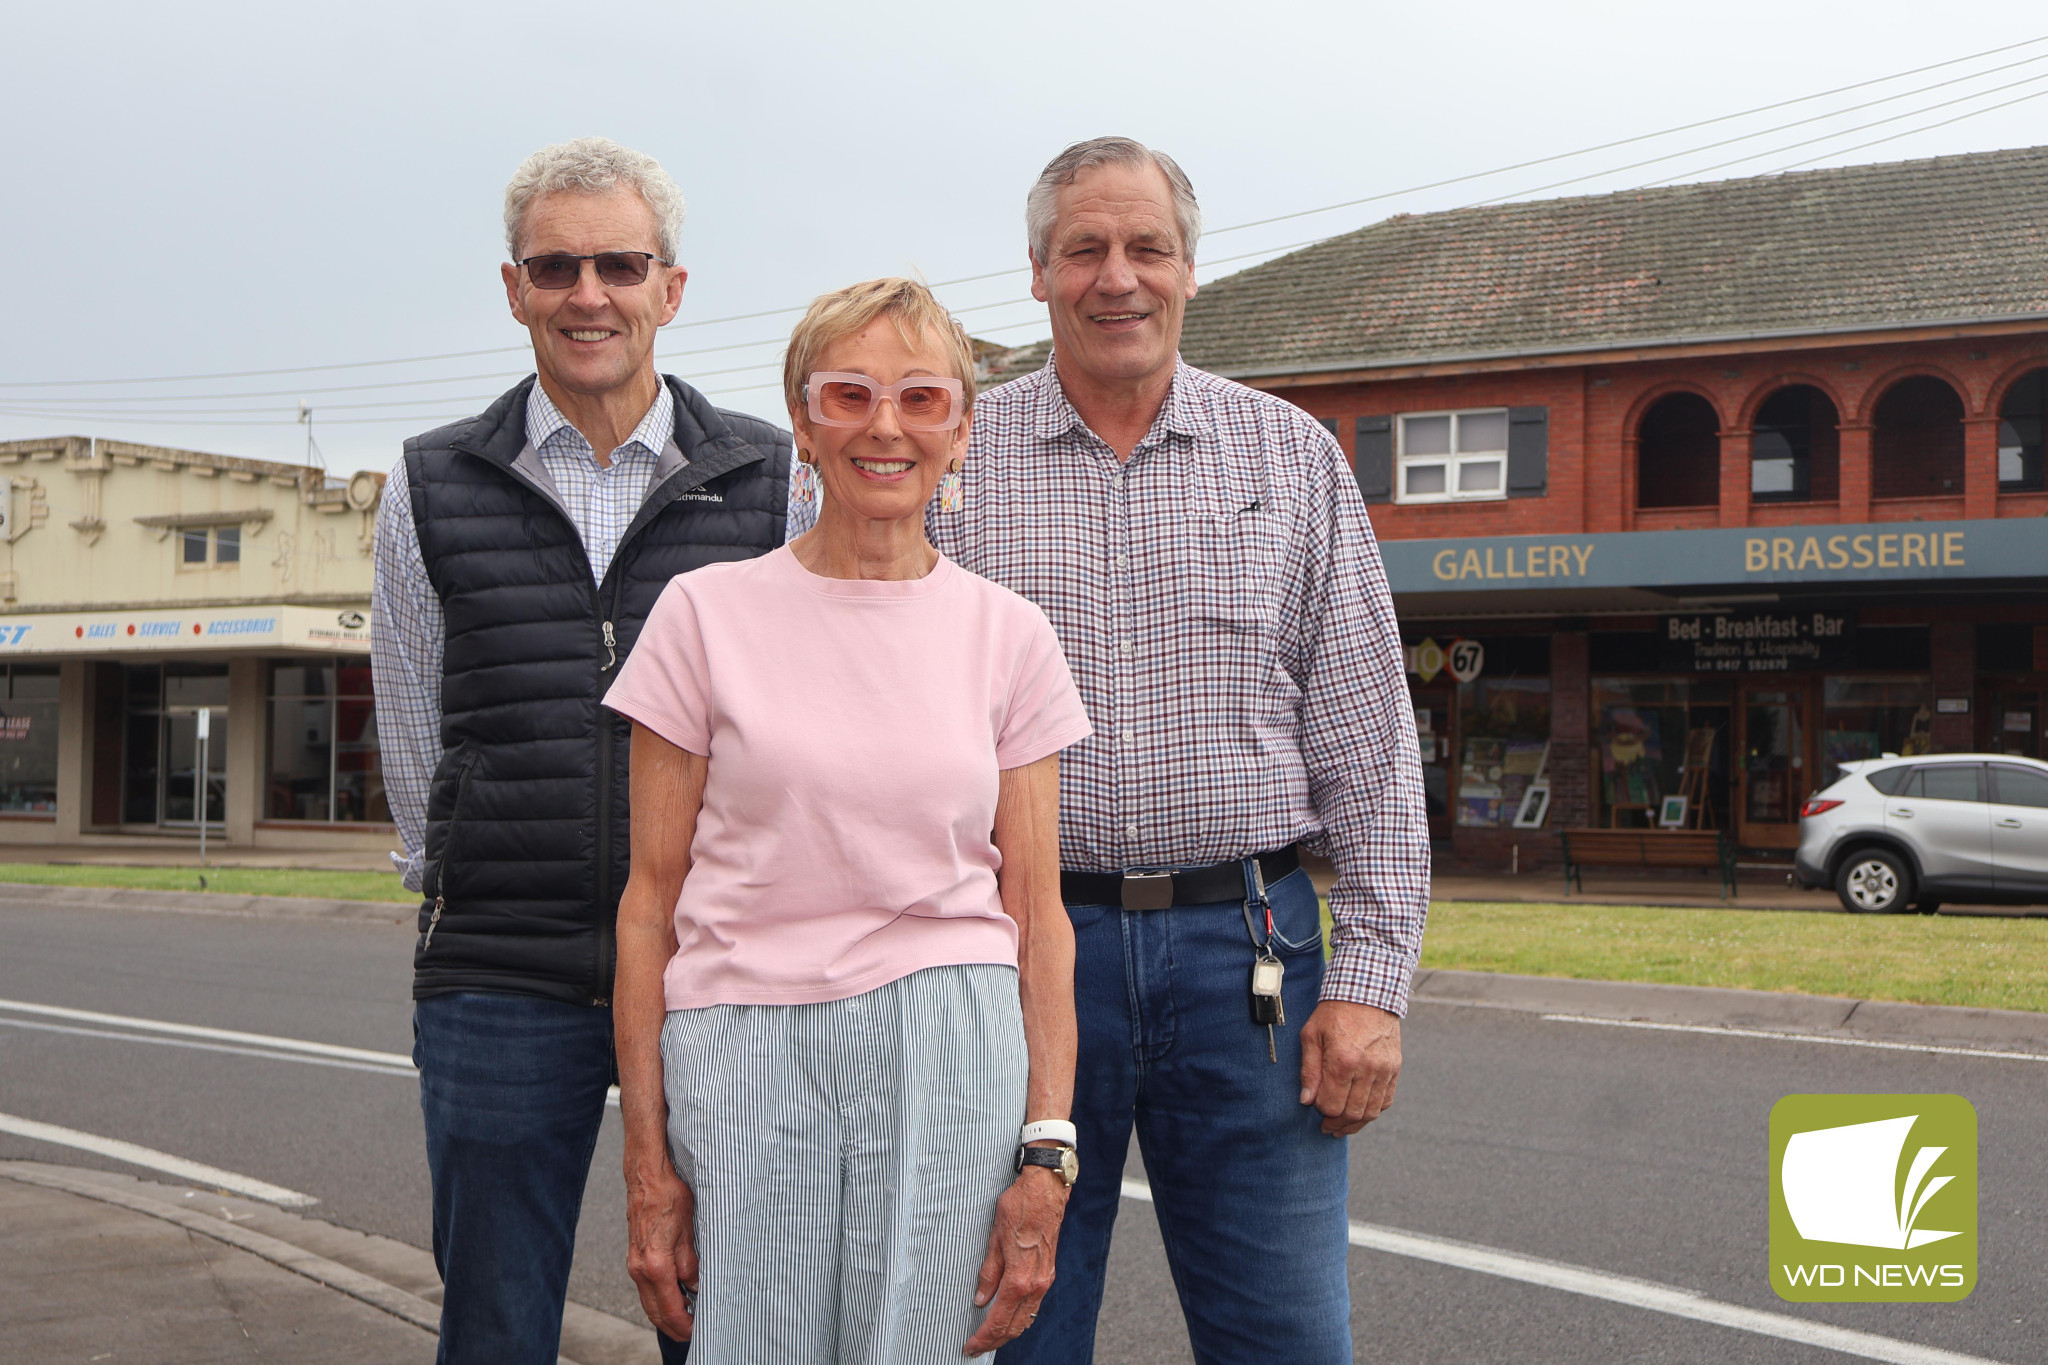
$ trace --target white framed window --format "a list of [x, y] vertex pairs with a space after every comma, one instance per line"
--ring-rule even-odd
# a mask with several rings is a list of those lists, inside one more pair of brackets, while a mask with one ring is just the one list
[[1507, 409], [1476, 410], [1402, 414], [1398, 421], [1396, 502], [1421, 503], [1505, 498], [1509, 422]]
[[242, 527], [238, 523], [213, 527], [197, 526], [182, 528], [176, 533], [179, 547], [179, 570], [235, 565], [240, 561]]

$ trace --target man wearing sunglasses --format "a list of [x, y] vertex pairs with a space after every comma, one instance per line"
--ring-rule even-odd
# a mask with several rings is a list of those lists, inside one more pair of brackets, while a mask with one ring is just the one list
[[[581, 1199], [614, 1072], [610, 1008], [617, 904], [627, 882], [629, 726], [599, 706], [658, 596], [674, 575], [717, 561], [752, 558], [783, 542], [791, 436], [767, 423], [720, 409], [652, 363], [657, 329], [678, 313], [686, 277], [677, 262], [683, 197], [655, 160], [602, 138], [545, 147], [521, 166], [506, 191], [504, 284], [513, 316], [530, 331], [536, 372], [475, 417], [411, 439], [389, 481], [377, 528], [374, 663], [379, 731], [406, 886], [423, 894], [414, 959], [415, 1043], [433, 1194], [433, 1242], [445, 1286], [438, 1360], [444, 1365], [554, 1365]], [[662, 1338], [663, 1360], [684, 1360], [688, 1347]]]
[[[997, 1353], [1001, 1365], [1088, 1365], [1126, 1154], [1135, 1130], [1196, 1357], [1206, 1365], [1339, 1365], [1350, 1360], [1346, 1141], [1391, 1105], [1401, 1061], [1400, 1028], [1428, 904], [1429, 852], [1419, 758], [1391, 598], [1364, 505], [1335, 438], [1294, 404], [1187, 366], [1177, 355], [1201, 218], [1191, 187], [1174, 161], [1125, 138], [1071, 146], [1048, 165], [1026, 200], [1033, 296], [1048, 305], [1055, 350], [1046, 367], [982, 395], [957, 497], [929, 513], [930, 539], [947, 557], [1039, 604], [1061, 638], [1095, 730], [1061, 758], [1062, 893], [1076, 933], [1079, 1045], [1074, 1102], [1081, 1170], [1058, 1241], [1056, 1278], [1033, 1327]], [[1335, 861], [1330, 959], [1325, 963], [1317, 894], [1298, 858], [1304, 843]]]

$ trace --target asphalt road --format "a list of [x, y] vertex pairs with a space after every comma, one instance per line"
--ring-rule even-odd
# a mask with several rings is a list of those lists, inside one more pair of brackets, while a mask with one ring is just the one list
[[[1359, 1222], [1466, 1242], [1696, 1292], [1715, 1300], [2017, 1365], [2048, 1357], [2048, 1064], [1574, 1024], [1496, 1010], [1423, 1005], [1409, 1022], [1399, 1105], [1352, 1144], [1351, 1216]], [[152, 1147], [318, 1196], [312, 1215], [423, 1246], [429, 1241], [428, 1197], [415, 1087], [393, 1075], [18, 1026], [34, 1017], [0, 1010], [0, 1112]], [[409, 926], [0, 906], [0, 998], [409, 1053]], [[1766, 1281], [1766, 1136], [1770, 1106], [1788, 1092], [1960, 1093], [1975, 1104], [1980, 1119], [1981, 1279], [1971, 1299], [1951, 1305], [1796, 1305], [1779, 1302]], [[1358, 1359], [1373, 1362], [1828, 1362], [1856, 1356], [1371, 1249], [1353, 1249], [1351, 1264]], [[1124, 1201], [1100, 1339], [1100, 1360], [1135, 1365], [1192, 1360], [1149, 1206]], [[632, 1316], [636, 1300], [624, 1271], [618, 1132], [612, 1116], [594, 1162], [571, 1293], [590, 1305]], [[0, 1156], [133, 1170], [83, 1153], [0, 1133]]]

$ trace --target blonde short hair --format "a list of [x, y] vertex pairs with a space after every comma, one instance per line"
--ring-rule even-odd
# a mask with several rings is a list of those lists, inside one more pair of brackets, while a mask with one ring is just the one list
[[792, 414], [805, 413], [804, 387], [824, 351], [835, 342], [860, 332], [880, 317], [889, 317], [906, 343], [914, 346], [925, 336], [935, 336], [963, 387], [965, 408], [970, 411], [976, 394], [975, 367], [971, 345], [963, 328], [924, 284], [910, 279], [889, 277], [856, 284], [817, 297], [793, 331], [784, 360], [785, 399]]

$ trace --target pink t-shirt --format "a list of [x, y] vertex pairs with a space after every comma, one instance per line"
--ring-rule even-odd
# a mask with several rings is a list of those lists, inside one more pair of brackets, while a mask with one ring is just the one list
[[1017, 934], [998, 897], [993, 827], [1000, 770], [1031, 764], [1088, 736], [1090, 725], [1052, 627], [1034, 604], [941, 558], [925, 578], [907, 581], [842, 580], [813, 575], [785, 547], [753, 560], [713, 565], [678, 577], [665, 590], [604, 704], [691, 753], [708, 756], [707, 786], [675, 918], [679, 948], [664, 974], [667, 1007], [809, 1003], [853, 996], [932, 965], [1016, 964]]

